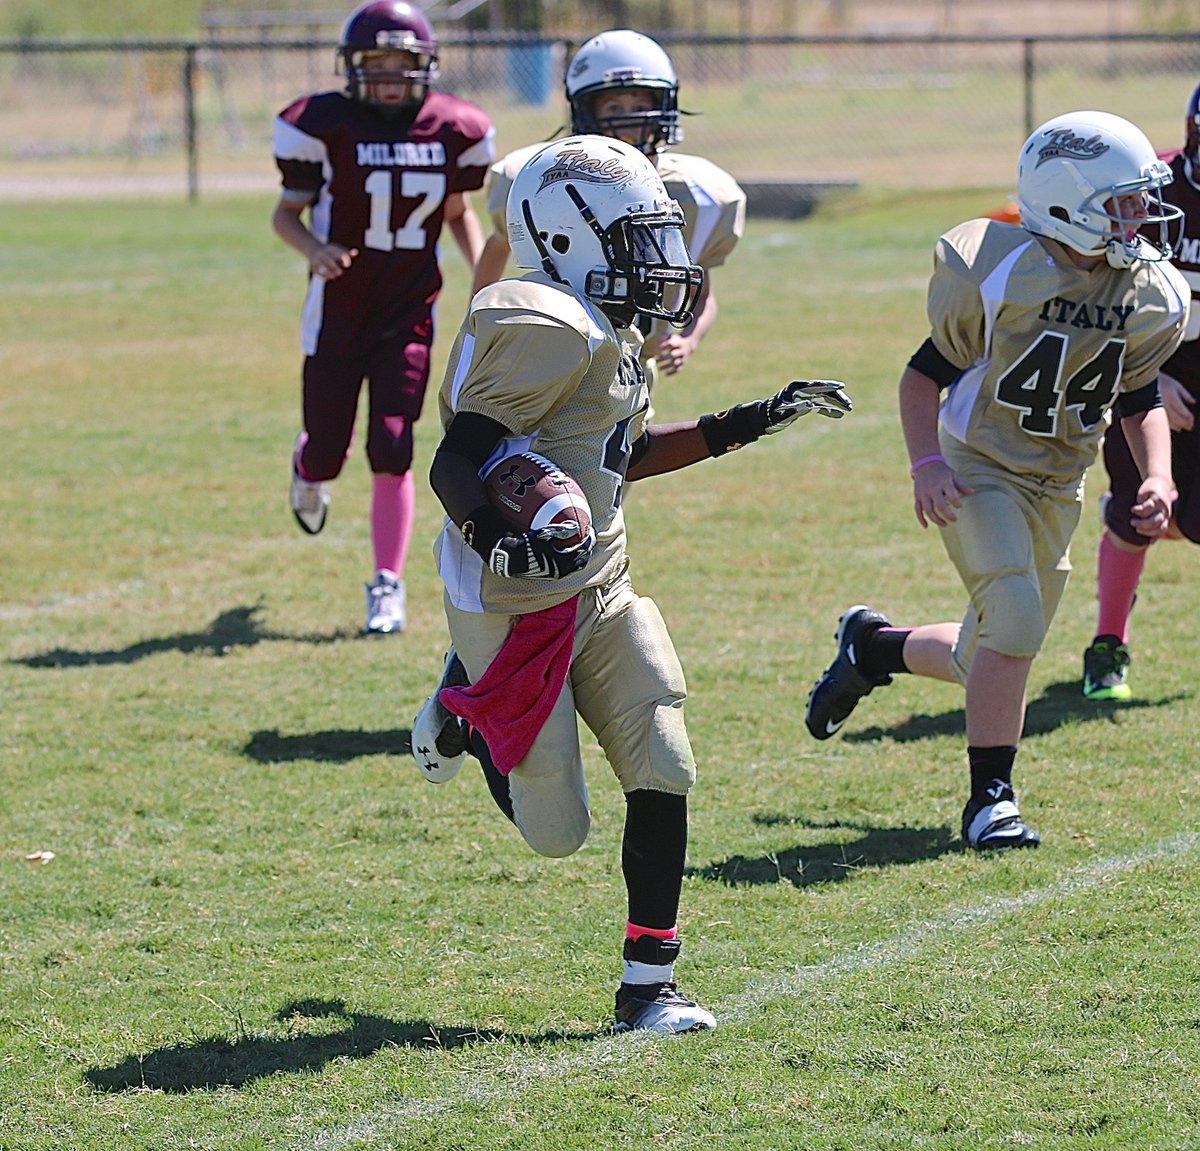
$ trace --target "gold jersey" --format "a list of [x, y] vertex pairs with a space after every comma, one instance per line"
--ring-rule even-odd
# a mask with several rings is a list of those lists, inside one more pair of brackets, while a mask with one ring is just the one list
[[641, 436], [649, 400], [644, 374], [637, 358], [642, 338], [635, 330], [615, 330], [602, 311], [541, 272], [532, 272], [520, 279], [504, 279], [477, 292], [455, 341], [438, 398], [442, 434], [458, 412], [471, 412], [496, 420], [514, 433], [499, 444], [480, 472], [482, 478], [494, 463], [514, 452], [531, 450], [547, 458], [576, 479], [588, 500], [597, 542], [586, 568], [553, 582], [495, 576], [463, 541], [457, 527], [447, 519], [436, 547], [440, 572], [452, 603], [461, 610], [519, 614], [554, 606], [586, 587], [606, 584], [625, 567], [625, 525], [620, 501], [631, 445]]
[[1007, 223], [979, 219], [960, 224], [939, 239], [927, 302], [933, 346], [962, 373], [942, 397], [940, 416], [943, 432], [1012, 472], [1064, 482], [1076, 481], [1093, 461], [1117, 395], [1149, 385], [1183, 338], [1190, 292], [1180, 273], [1167, 262], [1140, 262], [1122, 271], [1103, 264], [1088, 271], [1075, 267], [1059, 244]]

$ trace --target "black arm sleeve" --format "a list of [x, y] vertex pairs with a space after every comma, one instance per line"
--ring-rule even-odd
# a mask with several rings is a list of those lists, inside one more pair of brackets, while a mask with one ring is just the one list
[[430, 484], [451, 520], [461, 528], [469, 545], [484, 555], [507, 530], [503, 518], [490, 507], [479, 471], [500, 441], [510, 434], [509, 429], [491, 418], [471, 413], [456, 414], [435, 453], [430, 468]]
[[942, 355], [934, 345], [931, 338], [927, 338], [921, 346], [912, 356], [909, 361], [909, 366], [931, 379], [943, 390], [956, 380], [963, 370], [953, 364]]
[[463, 456], [472, 462], [478, 470], [483, 465], [499, 441], [512, 434], [508, 428], [492, 418], [464, 411], [454, 416], [438, 449]]
[[1163, 406], [1156, 377], [1151, 383], [1131, 392], [1118, 394], [1116, 401], [1117, 414], [1121, 418], [1152, 410]]

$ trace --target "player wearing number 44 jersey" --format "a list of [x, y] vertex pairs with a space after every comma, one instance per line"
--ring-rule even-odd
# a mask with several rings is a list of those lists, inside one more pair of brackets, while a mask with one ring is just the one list
[[[430, 480], [449, 517], [436, 544], [452, 650], [440, 685], [413, 723], [413, 753], [425, 778], [442, 783], [458, 771], [469, 749], [479, 759], [495, 802], [537, 853], [558, 858], [578, 850], [591, 824], [576, 717], [593, 731], [626, 796], [622, 864], [628, 899], [621, 985], [616, 998], [616, 1027], [678, 1032], [710, 1028], [715, 1018], [675, 988], [676, 926], [687, 840], [687, 798], [696, 770], [683, 718], [685, 676], [660, 612], [631, 583], [622, 502], [624, 484], [717, 457], [789, 426], [808, 411], [838, 417], [851, 408], [838, 383], [794, 381], [769, 398], [664, 427], [644, 423], [649, 398], [634, 320], [640, 315], [684, 326], [691, 316], [703, 277], [682, 240], [683, 216], [647, 158], [623, 141], [592, 135], [567, 138], [538, 150], [515, 176], [506, 215], [514, 260], [529, 273], [477, 292], [452, 351], [438, 401], [443, 433], [431, 467]], [[573, 476], [588, 499], [594, 535], [563, 550], [544, 532], [518, 530], [490, 505], [482, 479], [493, 463], [523, 449], [539, 453]]]
[[968, 221], [943, 235], [937, 244], [927, 303], [932, 333], [910, 361], [900, 380], [900, 409], [920, 525], [936, 525], [970, 598], [963, 621], [896, 629], [883, 614], [861, 605], [848, 610], [839, 622], [837, 655], [810, 693], [806, 726], [820, 740], [840, 729], [860, 699], [904, 671], [965, 685], [970, 790], [962, 821], [963, 839], [976, 850], [1032, 846], [1039, 838], [1023, 821], [1011, 783], [1024, 717], [1026, 679], [1063, 593], [1070, 566], [1068, 545], [1080, 517], [1084, 476], [1114, 409], [1136, 462], [1139, 480], [1131, 512], [1135, 529], [1151, 539], [1165, 532], [1170, 513], [1171, 477], [1169, 431], [1156, 384], [1160, 367], [1181, 341], [1188, 310], [1188, 288], [1170, 262], [1169, 226], [1178, 215], [1159, 195], [1172, 174], [1134, 124], [1104, 112], [1085, 111], [1058, 116], [1033, 132], [1020, 153], [1017, 181], [1021, 226], [987, 220]]
[[337, 53], [347, 88], [307, 96], [284, 108], [273, 125], [273, 148], [284, 186], [271, 223], [281, 238], [305, 257], [311, 274], [302, 313], [303, 427], [291, 456], [291, 507], [300, 528], [313, 535], [324, 527], [329, 499], [326, 483], [339, 475], [349, 452], [362, 382], [369, 381], [369, 409], [366, 454], [373, 477], [371, 524], [375, 577], [367, 587], [365, 633], [382, 634], [400, 631], [405, 625], [404, 571], [413, 514], [413, 425], [420, 414], [428, 376], [434, 304], [442, 284], [436, 244], [445, 222], [471, 268], [482, 250], [482, 230], [466, 194], [481, 187], [494, 156], [492, 123], [477, 106], [429, 87], [437, 77], [438, 46], [432, 29], [421, 10], [403, 0], [368, 0], [347, 19]]

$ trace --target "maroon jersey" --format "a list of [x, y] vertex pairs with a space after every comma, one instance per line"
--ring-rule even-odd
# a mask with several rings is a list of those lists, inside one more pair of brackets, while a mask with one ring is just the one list
[[[1162, 190], [1163, 200], [1182, 209], [1181, 236], [1172, 261], [1184, 277], [1190, 290], [1191, 303], [1183, 341], [1162, 366], [1162, 372], [1177, 379], [1193, 396], [1200, 396], [1200, 192], [1191, 180], [1200, 180], [1200, 173], [1192, 170], [1182, 152], [1166, 152], [1159, 155], [1170, 164], [1174, 179]], [[1103, 453], [1112, 497], [1105, 510], [1105, 522], [1110, 531], [1133, 546], [1144, 547], [1148, 541], [1131, 526], [1132, 511], [1143, 479], [1117, 421], [1105, 436]], [[1172, 474], [1178, 494], [1173, 510], [1174, 523], [1185, 538], [1200, 544], [1200, 420], [1190, 429], [1171, 432]]]
[[1183, 234], [1172, 262], [1181, 271], [1191, 290], [1191, 308], [1183, 342], [1177, 350], [1163, 365], [1163, 371], [1179, 380], [1194, 395], [1200, 395], [1200, 191], [1191, 180], [1200, 181], [1200, 173], [1191, 169], [1183, 153], [1164, 153], [1162, 158], [1169, 161], [1174, 177], [1173, 181], [1162, 189], [1163, 200], [1182, 209], [1184, 216], [1182, 224]]
[[327, 92], [298, 99], [280, 113], [273, 125], [273, 151], [285, 191], [313, 197], [310, 230], [319, 238], [359, 252], [347, 274], [327, 283], [314, 276], [304, 310], [303, 341], [306, 354], [347, 342], [388, 328], [418, 305], [431, 306], [442, 284], [437, 252], [447, 195], [479, 189], [494, 158], [494, 129], [485, 112], [467, 101], [431, 90], [413, 119], [387, 116], [340, 93]]

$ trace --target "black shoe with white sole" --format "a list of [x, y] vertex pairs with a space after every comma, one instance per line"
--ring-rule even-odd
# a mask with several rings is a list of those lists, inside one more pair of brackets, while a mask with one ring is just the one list
[[1040, 841], [1039, 835], [1025, 824], [1021, 817], [1012, 786], [1000, 780], [993, 780], [986, 790], [986, 796], [969, 800], [964, 809], [962, 820], [962, 837], [969, 847], [979, 851], [1029, 847], [1036, 847]]
[[892, 625], [882, 614], [864, 605], [857, 605], [848, 609], [840, 619], [836, 635], [838, 650], [836, 658], [815, 683], [809, 695], [805, 720], [809, 733], [818, 740], [828, 739], [838, 732], [859, 701], [875, 688], [893, 683], [891, 675], [865, 676], [859, 668], [863, 643], [874, 630]]

